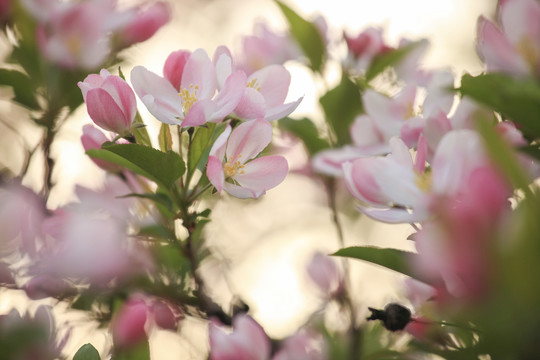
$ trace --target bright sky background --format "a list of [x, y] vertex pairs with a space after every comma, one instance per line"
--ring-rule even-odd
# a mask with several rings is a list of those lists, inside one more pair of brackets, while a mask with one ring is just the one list
[[[272, 190], [259, 202], [223, 200], [216, 204], [213, 216], [220, 219], [208, 228], [217, 252], [230, 261], [215, 261], [206, 265], [205, 272], [209, 281], [216, 281], [214, 298], [224, 301], [229, 300], [231, 290], [251, 304], [254, 314], [270, 335], [278, 337], [287, 335], [306, 320], [306, 316], [322, 304], [315, 289], [308, 281], [303, 270], [313, 250], [332, 251], [338, 249], [324, 195], [316, 184], [296, 175], [289, 175], [284, 184]], [[351, 35], [359, 32], [367, 25], [383, 26], [390, 42], [396, 43], [403, 36], [415, 39], [427, 37], [433, 42], [426, 59], [428, 66], [450, 66], [459, 74], [465, 71], [477, 72], [482, 69], [474, 53], [475, 25], [479, 15], [493, 13], [496, 0], [290, 0], [284, 1], [309, 19], [323, 13], [330, 28], [338, 28], [337, 35], [345, 28]], [[173, 1], [175, 21], [159, 32], [155, 38], [131, 50], [132, 64], [123, 67], [127, 75], [133, 65], [143, 65], [159, 74], [168, 54], [174, 50], [204, 48], [211, 54], [218, 45], [236, 46], [240, 34], [250, 34], [255, 19], [264, 19], [277, 30], [284, 30], [285, 23], [276, 5], [270, 0], [195, 0]], [[58, 179], [55, 202], [58, 206], [68, 201], [75, 183], [94, 187], [102, 181], [104, 175], [87, 159], [81, 160], [83, 153], [79, 140], [83, 123], [90, 122], [83, 107], [77, 113], [84, 120], [68, 122], [59, 137], [59, 141], [52, 154], [58, 158], [58, 172], [64, 175]], [[395, 275], [368, 265], [355, 263], [353, 267], [356, 299], [361, 306], [378, 306], [385, 301], [399, 296]], [[406, 247], [404, 238], [412, 231], [406, 227], [388, 228], [365, 221], [344, 218], [348, 245], [366, 243], [382, 246]], [[157, 333], [154, 351], [160, 348], [169, 349], [157, 356], [160, 360], [177, 359], [199, 359], [201, 346], [197, 339], [205, 335], [205, 324], [191, 322], [183, 325], [184, 340], [167, 333]], [[302, 71], [292, 68], [293, 76], [290, 98], [306, 97], [298, 112], [312, 112], [316, 101], [312, 80]], [[144, 119], [157, 123], [139, 106]], [[231, 275], [225, 280], [222, 275], [225, 267]], [[94, 340], [103, 342], [104, 337], [98, 335]], [[232, 290], [224, 284], [232, 284]]]

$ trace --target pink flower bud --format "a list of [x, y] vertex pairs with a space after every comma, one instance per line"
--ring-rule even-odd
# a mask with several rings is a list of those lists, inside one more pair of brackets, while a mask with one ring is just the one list
[[153, 302], [151, 308], [151, 312], [153, 316], [154, 323], [159, 327], [163, 329], [170, 330], [177, 330], [178, 321], [181, 317], [180, 313], [175, 313], [171, 307], [168, 303], [161, 301], [157, 300]]
[[136, 9], [137, 13], [132, 21], [119, 31], [118, 34], [120, 38], [121, 47], [127, 47], [136, 43], [145, 41], [154, 35], [159, 29], [170, 21], [171, 10], [168, 4], [164, 2], [155, 2], [144, 10]]
[[186, 50], [177, 50], [179, 51], [172, 52], [167, 58], [164, 65], [163, 72], [164, 76], [174, 87], [179, 93], [180, 91], [181, 83], [184, 67], [189, 58], [191, 52]]
[[[110, 141], [103, 132], [91, 125], [88, 124], [83, 127], [83, 133], [81, 137], [81, 142], [84, 149], [86, 151], [93, 149], [100, 149], [102, 144], [108, 141]], [[123, 169], [117, 165], [107, 161], [93, 158], [91, 158], [94, 163], [98, 166], [104, 170], [115, 173], [119, 172]]]
[[28, 281], [23, 287], [23, 288], [27, 295], [30, 299], [35, 300], [42, 299], [51, 296], [59, 295], [63, 294], [69, 289], [69, 285], [63, 280], [57, 277], [52, 276], [48, 275], [37, 275], [37, 276]]
[[87, 76], [83, 82], [79, 82], [78, 85], [81, 90], [84, 99], [87, 105], [87, 111], [94, 123], [104, 129], [110, 131], [123, 135], [129, 132], [137, 111], [135, 94], [131, 88], [123, 79], [118, 76], [112, 75], [106, 70], [102, 69], [100, 74], [91, 74]]
[[311, 279], [323, 293], [328, 294], [329, 297], [336, 295], [343, 289], [343, 279], [341, 273], [340, 273], [336, 264], [332, 259], [323, 253], [317, 252], [313, 256], [307, 268], [308, 274]]
[[132, 300], [127, 302], [124, 306], [116, 315], [112, 322], [112, 333], [115, 346], [119, 348], [129, 348], [137, 344], [147, 338], [145, 326], [147, 322], [149, 308], [143, 300]]

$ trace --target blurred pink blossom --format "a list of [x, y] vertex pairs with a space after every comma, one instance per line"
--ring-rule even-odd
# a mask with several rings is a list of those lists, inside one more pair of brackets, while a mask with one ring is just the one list
[[307, 267], [307, 271], [310, 278], [317, 286], [322, 293], [329, 298], [336, 296], [338, 296], [343, 289], [343, 277], [334, 260], [327, 255], [317, 251], [312, 257]]
[[[92, 125], [88, 124], [83, 127], [83, 132], [81, 138], [81, 142], [84, 149], [86, 151], [93, 149], [100, 149], [103, 143], [113, 140], [108, 138], [104, 133]], [[104, 170], [114, 173], [119, 173], [123, 169], [118, 165], [101, 159], [91, 158], [92, 161], [98, 166]]]
[[384, 41], [382, 28], [369, 27], [355, 36], [351, 36], [344, 32], [343, 36], [346, 42], [349, 52], [347, 60], [346, 58], [346, 63], [351, 65], [357, 72], [362, 73], [366, 71], [373, 60], [376, 56], [384, 53], [393, 48], [389, 47]]
[[211, 321], [209, 330], [210, 350], [210, 360], [268, 360], [270, 356], [271, 347], [269, 339], [261, 326], [249, 316], [244, 314], [239, 314], [233, 320], [233, 329], [232, 333], [226, 333], [220, 327], [219, 323], [215, 320]]
[[110, 74], [106, 69], [102, 69], [99, 75], [95, 74], [88, 75], [83, 82], [79, 82], [78, 85], [81, 90], [84, 99], [86, 103], [88, 113], [95, 124], [106, 130], [114, 132], [121, 135], [125, 135], [129, 133], [133, 122], [137, 112], [137, 108], [135, 94], [131, 88], [121, 77]]
[[328, 359], [327, 348], [323, 338], [321, 335], [309, 330], [301, 330], [284, 340], [283, 344], [280, 349], [272, 359], [273, 360], [324, 360]]
[[145, 7], [141, 6], [127, 10], [134, 15], [131, 20], [124, 26], [118, 29], [115, 34], [119, 42], [119, 47], [128, 47], [133, 44], [145, 41], [152, 37], [158, 30], [170, 21], [172, 8], [171, 10], [169, 3], [158, 1], [160, 2], [155, 2]]
[[226, 129], [218, 138], [211, 149], [206, 172], [209, 180], [220, 194], [224, 190], [237, 198], [258, 198], [268, 190], [280, 184], [286, 177], [288, 170], [288, 164], [284, 157], [277, 155], [272, 155], [255, 158], [272, 140], [272, 126], [268, 121], [261, 119], [244, 122], [232, 131], [229, 124]]
[[486, 66], [487, 71], [493, 72], [500, 71], [518, 75], [527, 75], [532, 74], [539, 75], [540, 69], [540, 45], [538, 41], [540, 37], [540, 4], [534, 0], [513, 0], [501, 2], [499, 9], [499, 19], [500, 27], [484, 17], [480, 17], [478, 24], [478, 40], [477, 49]]

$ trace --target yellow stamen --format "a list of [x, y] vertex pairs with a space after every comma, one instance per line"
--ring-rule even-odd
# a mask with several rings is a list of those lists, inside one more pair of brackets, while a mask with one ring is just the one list
[[235, 162], [234, 160], [239, 158], [242, 156], [240, 155], [237, 157], [229, 160], [225, 163], [223, 167], [225, 176], [227, 178], [233, 177], [239, 173], [241, 174], [245, 174], [245, 171], [243, 170], [245, 166], [244, 164], [237, 160]]
[[532, 44], [528, 37], [524, 36], [517, 45], [517, 49], [529, 66], [535, 68], [540, 55], [537, 50]]
[[199, 101], [198, 100], [197, 94], [200, 86], [196, 85], [190, 84], [189, 88], [181, 88], [179, 94], [179, 95], [182, 99], [183, 109], [184, 107], [184, 113], [188, 114], [187, 113], [195, 102]]
[[260, 92], [261, 91], [261, 87], [258, 82], [258, 80], [256, 77], [249, 82], [247, 83], [247, 87], [253, 88], [254, 89]]
[[425, 192], [426, 192], [430, 191], [432, 184], [431, 173], [429, 172], [426, 172], [422, 173], [416, 173], [415, 182], [415, 183], [418, 187], [420, 189]]

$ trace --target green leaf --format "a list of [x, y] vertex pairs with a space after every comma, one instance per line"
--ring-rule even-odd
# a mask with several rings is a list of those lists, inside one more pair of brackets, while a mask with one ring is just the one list
[[418, 41], [406, 45], [402, 47], [395, 49], [390, 50], [379, 55], [374, 58], [366, 72], [366, 80], [369, 81], [371, 80], [381, 73], [387, 68], [398, 64], [412, 51], [418, 47], [426, 43], [425, 41]]
[[311, 22], [306, 20], [300, 16], [289, 7], [279, 0], [275, 1], [288, 21], [291, 35], [295, 38], [298, 44], [301, 48], [305, 56], [309, 59], [311, 69], [320, 73], [324, 63], [325, 53], [325, 44], [318, 28]]
[[357, 259], [367, 261], [384, 267], [409, 276], [414, 278], [418, 278], [416, 274], [411, 270], [410, 264], [417, 255], [411, 252], [389, 248], [382, 248], [367, 246], [360, 246], [356, 247], [352, 247], [340, 249], [335, 253], [331, 255]]
[[79, 349], [76, 353], [73, 358], [73, 360], [101, 360], [100, 356], [98, 352], [92, 344], [88, 343], [79, 348]]
[[168, 151], [172, 150], [172, 138], [169, 125], [165, 123], [162, 123], [160, 128], [159, 137], [159, 146], [161, 150], [165, 152]]
[[337, 142], [336, 146], [342, 146], [351, 143], [350, 128], [356, 116], [363, 112], [363, 107], [360, 96], [360, 88], [348, 78], [344, 72], [340, 84], [320, 98], [320, 102], [323, 108], [327, 122], [334, 132]]
[[464, 75], [461, 80], [461, 85], [458, 90], [463, 94], [488, 107], [499, 113], [505, 118], [512, 120], [516, 122], [526, 137], [533, 139], [540, 137], [540, 121], [538, 115], [540, 112], [540, 85], [532, 78], [516, 78], [505, 74], [493, 73], [488, 73], [474, 77], [468, 74]]
[[323, 140], [319, 135], [318, 131], [313, 122], [309, 118], [304, 118], [297, 120], [286, 117], [278, 121], [278, 126], [283, 129], [293, 134], [300, 139], [301, 139], [310, 155], [313, 155], [320, 151], [325, 149], [330, 146], [327, 141]]
[[4, 85], [12, 87], [14, 92], [14, 101], [30, 109], [39, 109], [39, 105], [34, 95], [36, 90], [35, 86], [35, 82], [26, 75], [16, 70], [0, 69], [0, 85]]
[[136, 144], [115, 144], [113, 145], [106, 145], [101, 149], [96, 149], [88, 150], [87, 154], [94, 158], [106, 160], [126, 168], [155, 182], [165, 189], [170, 189], [175, 182], [185, 173], [185, 165], [183, 159], [176, 153], [172, 151], [164, 152], [145, 146]]
[[150, 349], [149, 344], [147, 340], [145, 340], [135, 346], [128, 349], [120, 350], [112, 356], [112, 360], [150, 360]]
[[173, 203], [169, 196], [163, 193], [146, 193], [142, 194], [136, 193], [132, 193], [121, 196], [121, 198], [130, 197], [135, 197], [139, 198], [152, 200], [158, 204], [163, 205], [167, 210], [172, 211], [173, 211]]
[[213, 144], [219, 135], [225, 130], [226, 124], [222, 123], [217, 125], [208, 122], [207, 127], [198, 127], [195, 131], [190, 144], [188, 156], [188, 170], [191, 174], [196, 168], [203, 172], [208, 160], [209, 153]]
[[133, 131], [132, 131], [138, 144], [139, 144], [150, 147], [152, 146], [151, 141], [149, 135], [145, 126], [136, 126], [139, 125], [144, 125], [144, 123], [138, 111], [137, 113], [133, 123], [135, 126], [133, 127]]

